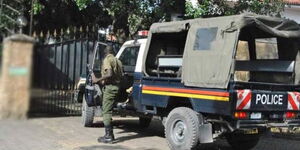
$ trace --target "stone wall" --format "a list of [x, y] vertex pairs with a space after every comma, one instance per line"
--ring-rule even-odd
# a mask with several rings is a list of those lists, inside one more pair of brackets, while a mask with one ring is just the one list
[[10, 118], [21, 119], [27, 117], [27, 112], [29, 107], [30, 95], [31, 72], [32, 66], [32, 60], [34, 41], [32, 38], [24, 35], [13, 35], [13, 36], [6, 38], [3, 43], [3, 53], [1, 73], [0, 82], [0, 119]]

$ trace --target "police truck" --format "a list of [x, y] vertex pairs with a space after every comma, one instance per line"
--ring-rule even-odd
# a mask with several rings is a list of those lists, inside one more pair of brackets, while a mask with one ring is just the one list
[[131, 78], [123, 90], [132, 86], [131, 93], [120, 99], [124, 107], [118, 107], [118, 111], [130, 112], [142, 118], [150, 118], [154, 116], [161, 119], [164, 125], [166, 140], [171, 150], [181, 150], [192, 149], [204, 143], [212, 143], [223, 136], [234, 149], [251, 149], [257, 144], [262, 133], [272, 127], [300, 127], [300, 111], [299, 107], [300, 95], [300, 55], [299, 51], [300, 27], [296, 22], [291, 20], [251, 14], [244, 14], [232, 16], [206, 18], [160, 23], [154, 23], [150, 28], [147, 39], [140, 43], [136, 48], [133, 42], [128, 51], [122, 48], [117, 56], [123, 63], [125, 72], [124, 78]]

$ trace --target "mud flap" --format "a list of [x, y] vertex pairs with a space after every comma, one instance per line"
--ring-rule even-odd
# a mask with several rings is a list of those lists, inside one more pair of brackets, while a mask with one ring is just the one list
[[199, 126], [200, 133], [199, 138], [199, 142], [201, 143], [212, 143], [213, 141], [212, 128], [212, 124], [208, 123], [206, 123]]

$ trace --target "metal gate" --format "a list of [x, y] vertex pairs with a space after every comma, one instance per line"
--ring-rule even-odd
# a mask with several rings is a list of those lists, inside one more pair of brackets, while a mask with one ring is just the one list
[[81, 104], [74, 102], [73, 93], [76, 87], [76, 83], [80, 77], [86, 75], [86, 64], [92, 60], [92, 53], [97, 40], [97, 32], [93, 28], [89, 31], [87, 27], [84, 32], [81, 27], [78, 34], [74, 28], [73, 33], [68, 30], [65, 34], [62, 29], [58, 37], [55, 30], [52, 35], [48, 32], [45, 39], [41, 33], [37, 38], [45, 44], [40, 43], [36, 45], [34, 56], [33, 55], [34, 61], [32, 85], [33, 87], [31, 97], [30, 114], [39, 114], [62, 115], [81, 115]]

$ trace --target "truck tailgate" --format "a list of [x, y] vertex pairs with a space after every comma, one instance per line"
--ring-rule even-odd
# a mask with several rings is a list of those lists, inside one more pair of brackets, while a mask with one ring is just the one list
[[299, 107], [300, 93], [298, 92], [288, 92], [272, 91], [254, 90], [250, 90], [247, 89], [243, 90], [237, 90], [236, 93], [236, 110], [241, 110], [262, 111], [299, 111]]

